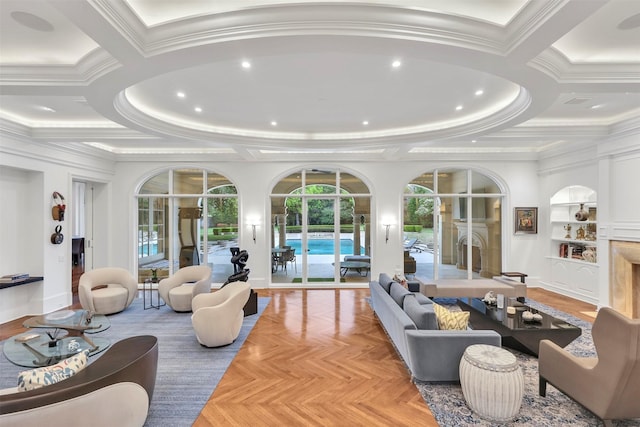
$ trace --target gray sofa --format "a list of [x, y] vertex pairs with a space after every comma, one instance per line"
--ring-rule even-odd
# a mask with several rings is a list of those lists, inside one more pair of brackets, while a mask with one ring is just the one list
[[371, 303], [374, 311], [411, 373], [414, 379], [422, 381], [459, 381], [459, 363], [466, 347], [473, 344], [487, 344], [501, 347], [501, 337], [497, 332], [486, 330], [439, 330], [433, 307], [433, 301], [421, 294], [411, 292], [393, 280], [385, 273], [379, 275], [379, 280], [370, 282]]

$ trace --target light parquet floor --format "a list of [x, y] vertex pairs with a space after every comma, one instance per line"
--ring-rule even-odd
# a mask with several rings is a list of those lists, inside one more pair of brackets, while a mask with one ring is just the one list
[[365, 299], [369, 294], [368, 289], [330, 290], [292, 290], [286, 289], [258, 293], [271, 295], [272, 300], [193, 426], [218, 426], [222, 425], [245, 426], [390, 426], [438, 425], [412, 382], [409, 373], [397, 355]]
[[[195, 427], [216, 426], [438, 426], [429, 409], [411, 381], [410, 376], [365, 299], [369, 294], [368, 289], [272, 289], [258, 290], [259, 296], [271, 296], [271, 301], [195, 422]], [[528, 288], [528, 297], [590, 322], [594, 320], [591, 314], [596, 308], [592, 305], [537, 288]], [[0, 325], [0, 340], [24, 331], [22, 318]]]
[[[328, 290], [259, 290], [260, 296], [271, 296], [272, 300], [193, 426], [434, 426], [438, 425], [424, 401], [411, 381], [410, 375], [365, 300], [369, 294], [368, 289]], [[594, 310], [595, 306], [532, 287], [529, 291], [529, 297], [589, 321], [594, 319], [579, 312]]]

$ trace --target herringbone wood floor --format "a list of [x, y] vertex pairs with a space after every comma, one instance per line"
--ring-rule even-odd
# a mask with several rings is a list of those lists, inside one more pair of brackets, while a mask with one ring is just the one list
[[[237, 426], [438, 426], [424, 401], [411, 381], [410, 375], [398, 356], [364, 298], [370, 294], [367, 289], [346, 290], [272, 290], [259, 292], [260, 296], [269, 295], [272, 300], [195, 423], [196, 427], [229, 425]], [[539, 289], [530, 289], [529, 297], [589, 321], [594, 319], [581, 313], [595, 310], [595, 306]]]
[[[258, 290], [259, 296], [270, 296], [272, 300], [195, 422], [196, 427], [219, 426], [438, 426], [412, 381], [409, 374], [365, 300], [369, 293], [368, 289], [323, 289], [311, 290], [289, 289]], [[594, 306], [540, 289], [530, 288], [527, 293], [530, 298], [589, 321], [594, 318], [582, 313], [594, 311]], [[0, 339], [5, 339], [23, 331], [24, 318], [0, 325]]]

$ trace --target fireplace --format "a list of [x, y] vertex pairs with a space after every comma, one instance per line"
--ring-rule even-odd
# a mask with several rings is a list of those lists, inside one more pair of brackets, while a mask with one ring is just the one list
[[610, 303], [611, 307], [631, 318], [637, 319], [640, 318], [640, 242], [620, 241], [610, 241], [610, 276], [609, 287]]

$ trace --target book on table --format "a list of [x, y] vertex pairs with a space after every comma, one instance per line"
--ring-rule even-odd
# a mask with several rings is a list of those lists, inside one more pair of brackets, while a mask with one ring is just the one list
[[0, 283], [11, 283], [27, 279], [30, 277], [28, 273], [15, 273], [17, 274], [13, 274], [5, 275], [0, 277]]

